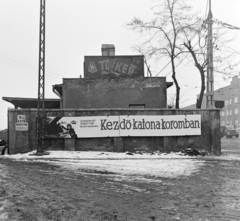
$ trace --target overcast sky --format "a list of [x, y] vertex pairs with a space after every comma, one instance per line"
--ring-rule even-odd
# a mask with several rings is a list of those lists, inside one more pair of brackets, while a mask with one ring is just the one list
[[[74, 78], [83, 75], [83, 60], [85, 55], [101, 55], [101, 44], [114, 44], [116, 49], [116, 55], [129, 55], [138, 54], [131, 48], [136, 44], [140, 43], [144, 40], [138, 34], [126, 28], [125, 24], [131, 20], [134, 16], [144, 18], [151, 18], [151, 7], [157, 2], [150, 0], [46, 0], [46, 79], [45, 98], [56, 98], [56, 96], [52, 91], [52, 85], [62, 83], [62, 78]], [[0, 41], [0, 74], [1, 78], [0, 89], [0, 98], [5, 97], [26, 97], [37, 98], [38, 74], [39, 20], [40, 0], [0, 0]], [[183, 62], [177, 68], [181, 89], [182, 96], [180, 104], [183, 106], [194, 103], [199, 92], [200, 78], [198, 72], [192, 67]], [[212, 0], [212, 9], [214, 18], [230, 24], [236, 26], [240, 27], [240, 0]], [[0, 129], [5, 129], [7, 126], [7, 108], [14, 106], [0, 99]], [[201, 16], [205, 16], [206, 12], [207, 0], [191, 0], [194, 9], [200, 11]], [[155, 76], [170, 60], [161, 60], [156, 64], [154, 60], [150, 61], [152, 71]], [[240, 38], [236, 39], [228, 45], [240, 53]], [[169, 66], [158, 76], [167, 76], [167, 81], [172, 81]], [[216, 82], [215, 88], [223, 87], [230, 82], [224, 81], [220, 77]], [[173, 87], [167, 91], [170, 95], [176, 93]], [[236, 34], [240, 31], [236, 30]]]

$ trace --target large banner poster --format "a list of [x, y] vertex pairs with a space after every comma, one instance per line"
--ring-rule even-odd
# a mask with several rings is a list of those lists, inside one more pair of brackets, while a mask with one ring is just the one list
[[201, 115], [169, 115], [145, 116], [124, 115], [120, 116], [101, 116], [61, 117], [50, 117], [46, 119], [45, 126], [45, 138], [76, 138], [111, 137], [140, 136], [180, 136], [201, 135]]

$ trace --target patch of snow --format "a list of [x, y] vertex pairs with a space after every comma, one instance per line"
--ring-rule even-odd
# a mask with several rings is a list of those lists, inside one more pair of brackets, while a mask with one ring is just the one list
[[205, 161], [200, 160], [186, 159], [141, 159], [135, 160], [133, 159], [123, 160], [71, 160], [49, 161], [45, 159], [36, 161], [41, 162], [49, 163], [60, 166], [62, 168], [67, 171], [71, 171], [75, 173], [79, 173], [84, 174], [88, 173], [92, 174], [101, 175], [114, 176], [118, 180], [126, 180], [130, 181], [142, 179], [147, 180], [156, 180], [160, 178], [176, 178], [184, 176], [189, 176], [199, 171], [202, 166], [204, 165]]
[[36, 151], [26, 153], [22, 154], [4, 155], [0, 157], [3, 157], [21, 160], [26, 159], [144, 159], [148, 158], [152, 159], [165, 158], [169, 159], [170, 158], [192, 158], [194, 157], [186, 156], [180, 153], [176, 153], [172, 152], [167, 154], [165, 153], [140, 153], [142, 154], [137, 153], [132, 155], [129, 155], [126, 153], [109, 152], [91, 151], [48, 151], [49, 155], [38, 156], [34, 155]]
[[15, 160], [43, 162], [57, 165], [67, 171], [71, 171], [75, 173], [86, 173], [91, 174], [112, 176], [116, 179], [121, 180], [130, 180], [128, 181], [141, 180], [151, 181], [155, 180], [159, 182], [159, 178], [176, 178], [184, 176], [189, 176], [199, 171], [205, 162], [202, 157], [196, 157], [184, 156], [179, 153], [168, 153], [170, 154], [162, 153], [145, 153], [129, 155], [125, 153], [107, 152], [85, 151], [49, 151], [50, 155], [38, 156], [31, 155], [36, 152], [3, 156], [2, 157], [10, 158]]
[[5, 212], [5, 208], [7, 207], [7, 200], [4, 200], [0, 202], [0, 219], [1, 221], [5, 221], [9, 220], [8, 214], [9, 213]]

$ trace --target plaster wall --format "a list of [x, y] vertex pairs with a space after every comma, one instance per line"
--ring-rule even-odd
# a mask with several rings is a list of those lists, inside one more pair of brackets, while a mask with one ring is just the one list
[[[127, 151], [154, 151], [158, 150], [163, 152], [178, 151], [191, 147], [218, 155], [222, 154], [221, 153], [220, 122], [220, 114], [218, 109], [210, 110], [205, 110], [155, 109], [126, 109], [73, 109], [51, 110], [46, 110], [47, 117], [55, 116], [85, 116], [130, 115], [186, 115], [197, 114], [201, 115], [201, 136], [187, 136], [153, 137], [115, 137], [93, 138], [81, 138], [73, 139], [55, 138], [45, 140], [45, 150], [69, 150], [84, 151], [88, 150], [97, 151], [114, 151], [118, 152]], [[22, 153], [37, 149], [36, 140], [36, 124], [37, 110], [24, 110], [9, 110], [9, 142], [10, 154]], [[26, 120], [29, 126], [28, 131], [16, 131], [15, 126], [17, 115], [26, 115]]]

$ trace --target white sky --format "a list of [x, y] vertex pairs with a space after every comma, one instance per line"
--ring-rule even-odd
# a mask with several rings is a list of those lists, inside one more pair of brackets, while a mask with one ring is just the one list
[[[101, 44], [114, 44], [116, 49], [116, 55], [132, 55], [137, 53], [132, 50], [132, 46], [143, 41], [139, 34], [127, 29], [124, 24], [128, 22], [135, 16], [143, 18], [147, 18], [151, 17], [150, 7], [157, 1], [146, 0], [46, 0], [46, 77], [45, 98], [56, 98], [56, 96], [52, 91], [52, 85], [62, 83], [62, 78], [68, 78], [83, 76], [83, 63], [84, 55], [101, 55]], [[37, 97], [38, 78], [38, 55], [39, 33], [39, 22], [40, 0], [0, 0], [0, 29], [1, 33], [0, 37], [1, 41], [0, 48], [0, 77], [1, 75], [0, 97]], [[198, 73], [194, 67], [190, 67], [183, 62], [177, 69], [177, 73], [182, 93], [181, 106], [185, 106], [194, 103], [199, 92], [200, 78]], [[214, 18], [238, 27], [240, 27], [240, 0], [212, 0], [212, 9]], [[13, 106], [4, 101], [0, 100], [0, 130], [7, 128], [7, 108]], [[205, 17], [207, 0], [192, 0], [194, 9], [200, 11], [201, 15]], [[153, 74], [157, 73], [170, 61], [166, 60], [160, 60], [157, 65], [153, 59], [150, 63]], [[172, 81], [169, 66], [158, 76], [167, 76], [167, 81]], [[240, 52], [240, 43], [238, 38], [228, 45]], [[216, 80], [215, 88], [224, 87], [227, 83], [220, 78]], [[172, 88], [168, 90], [168, 94], [174, 94], [176, 89]]]

